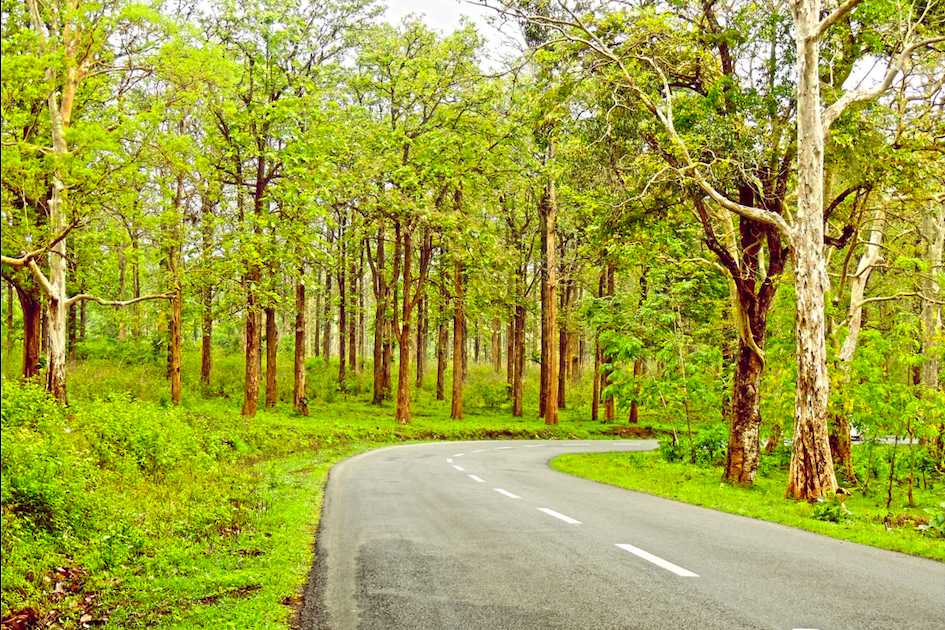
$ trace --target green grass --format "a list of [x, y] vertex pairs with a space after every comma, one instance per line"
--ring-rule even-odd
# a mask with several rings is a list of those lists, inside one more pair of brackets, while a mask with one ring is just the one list
[[912, 507], [905, 505], [905, 490], [900, 487], [896, 487], [891, 516], [900, 526], [887, 529], [883, 522], [888, 513], [885, 508], [885, 491], [880, 489], [881, 483], [876, 483], [872, 494], [865, 496], [856, 492], [845, 503], [852, 514], [848, 520], [838, 523], [814, 519], [815, 505], [785, 500], [786, 472], [771, 467], [757, 478], [754, 487], [737, 487], [721, 482], [721, 467], [703, 467], [664, 461], [657, 452], [644, 453], [606, 453], [562, 455], [552, 460], [551, 465], [556, 470], [616, 486], [727, 512], [774, 522], [849, 541], [938, 560], [945, 561], [945, 539], [924, 534], [915, 528], [915, 519], [927, 519], [928, 515], [922, 510], [938, 508], [940, 502], [945, 501], [945, 485], [940, 479], [934, 488], [916, 490], [914, 494], [916, 505]]
[[[3, 411], [2, 615], [18, 612], [66, 627], [80, 627], [83, 619], [123, 628], [285, 628], [291, 622], [311, 564], [323, 489], [329, 468], [344, 457], [376, 446], [422, 440], [615, 437], [612, 427], [589, 421], [581, 387], [573, 389], [572, 404], [557, 427], [547, 427], [534, 413], [512, 419], [504, 393], [504, 378], [483, 367], [472, 367], [466, 393], [466, 419], [450, 420], [448, 401], [435, 401], [432, 379], [413, 396], [414, 421], [404, 426], [393, 421], [393, 405], [371, 406], [368, 375], [352, 376], [347, 394], [337, 391], [334, 364], [309, 362], [310, 415], [302, 418], [291, 410], [290, 360], [280, 361], [280, 399], [275, 409], [263, 410], [252, 420], [240, 417], [242, 360], [233, 354], [216, 356], [214, 380], [208, 393], [197, 387], [197, 354], [185, 355], [185, 396], [180, 408], [169, 405], [161, 361], [145, 354], [137, 357], [90, 357], [69, 368], [70, 407], [64, 409], [47, 399], [39, 387], [17, 383], [9, 358], [4, 356]], [[527, 409], [534, 409], [538, 392], [528, 392]]]

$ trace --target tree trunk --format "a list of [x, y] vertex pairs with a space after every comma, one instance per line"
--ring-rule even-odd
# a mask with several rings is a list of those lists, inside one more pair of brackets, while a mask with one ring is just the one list
[[[615, 264], [612, 262], [607, 262], [605, 269], [604, 289], [607, 296], [612, 297], [615, 295]], [[604, 394], [605, 421], [610, 422], [615, 421], [615, 397], [611, 394]], [[611, 384], [611, 379], [612, 367], [604, 370], [602, 376], [601, 387], [602, 391]], [[605, 360], [602, 353], [602, 361]], [[608, 364], [611, 360], [608, 358]]]
[[[636, 392], [639, 393], [640, 383], [640, 379], [643, 374], [644, 362], [642, 358], [638, 357], [634, 359], [633, 369], [633, 373]], [[628, 418], [628, 422], [632, 424], [637, 424], [639, 421], [639, 405], [636, 395], [631, 402], [630, 410]]]
[[68, 360], [74, 364], [76, 357], [77, 325], [77, 312], [78, 308], [77, 304], [73, 303], [68, 307], [67, 326]]
[[296, 412], [306, 417], [309, 412], [306, 393], [305, 348], [306, 334], [306, 288], [304, 282], [304, 264], [298, 270], [299, 276], [296, 282], [295, 293], [295, 332], [293, 406]]
[[445, 315], [441, 313], [438, 325], [437, 343], [436, 350], [437, 357], [436, 396], [436, 400], [445, 400], [445, 378], [447, 358], [448, 352], [447, 347], [449, 343], [449, 332]]
[[278, 402], [277, 377], [278, 345], [278, 329], [275, 308], [270, 306], [265, 308], [266, 365], [265, 408], [274, 408]]
[[[755, 350], [744, 341], [740, 339], [733, 385], [733, 410], [723, 479], [731, 483], [741, 485], [751, 485], [754, 481], [760, 458], [760, 436], [761, 418], [759, 409], [760, 399], [760, 386], [764, 363]], [[755, 342], [760, 349], [764, 346], [764, 340], [756, 337]], [[760, 323], [762, 331], [765, 324]]]
[[79, 341], [86, 341], [87, 325], [87, 301], [84, 300], [80, 302], [79, 311]]
[[[202, 334], [201, 343], [201, 369], [200, 382], [205, 392], [210, 385], [212, 366], [213, 296], [213, 286], [210, 281], [208, 273], [204, 278], [204, 284], [201, 289], [202, 320], [201, 325]], [[213, 248], [213, 235], [214, 231], [213, 218], [213, 209], [214, 205], [212, 200], [205, 192], [201, 194], [201, 245], [203, 264], [208, 271], [211, 267]]]
[[823, 192], [824, 135], [821, 112], [819, 79], [819, 42], [816, 34], [820, 20], [820, 0], [799, 0], [792, 4], [796, 28], [797, 62], [797, 181], [798, 199], [792, 237], [793, 243], [796, 301], [797, 378], [793, 450], [788, 476], [786, 495], [795, 499], [816, 500], [835, 493], [837, 484], [829, 443], [827, 424], [829, 381], [826, 368], [825, 320], [824, 297], [828, 287], [824, 246]]
[[22, 374], [24, 379], [31, 379], [39, 373], [39, 366], [41, 351], [42, 325], [42, 301], [39, 291], [30, 279], [28, 285], [21, 287], [18, 283], [15, 287], [23, 318], [23, 343]]
[[346, 391], [347, 363], [347, 342], [348, 334], [347, 307], [348, 294], [346, 280], [346, 269], [345, 222], [345, 216], [342, 212], [340, 219], [338, 240], [339, 250], [339, 260], [337, 280], [339, 300], [339, 315], [338, 326], [339, 348], [339, 365], [338, 380], [340, 391]]
[[451, 419], [463, 419], [463, 381], [464, 371], [463, 360], [465, 352], [464, 343], [464, 326], [465, 322], [463, 268], [463, 264], [458, 260], [454, 263], [453, 278], [453, 304], [454, 308], [453, 319], [452, 393], [451, 404]]
[[502, 367], [501, 321], [498, 317], [494, 317], [492, 321], [491, 334], [491, 359], [493, 371], [497, 374], [501, 373]]
[[599, 340], [599, 334], [595, 339], [595, 356], [593, 382], [592, 388], [591, 415], [592, 422], [599, 420], [599, 411], [602, 388], [602, 376], [601, 372], [602, 360], [602, 355]]
[[326, 268], [325, 273], [325, 283], [322, 320], [322, 350], [321, 355], [326, 363], [330, 360], [331, 352], [332, 330], [332, 288], [333, 276], [330, 268]]
[[358, 337], [357, 341], [359, 361], [356, 369], [360, 372], [364, 371], [366, 354], [365, 301], [365, 292], [364, 288], [365, 270], [365, 253], [369, 245], [366, 237], [362, 242], [359, 252], [358, 287], [357, 301], [358, 319]]
[[509, 319], [506, 331], [506, 379], [507, 395], [511, 400], [513, 385], [514, 363], [514, 326], [515, 310], [513, 306], [509, 312]]
[[923, 282], [923, 297], [921, 303], [920, 319], [922, 328], [922, 344], [923, 362], [921, 366], [920, 379], [921, 385], [930, 390], [939, 389], [940, 357], [935, 347], [940, 344], [943, 324], [941, 298], [942, 290], [937, 279], [943, 271], [943, 252], [945, 252], [945, 204], [939, 202], [937, 208], [930, 208], [923, 220], [923, 235], [926, 240], [928, 271]]
[[316, 266], [315, 271], [314, 287], [316, 288], [315, 293], [315, 302], [313, 311], [314, 319], [312, 346], [312, 355], [318, 358], [321, 354], [321, 328], [322, 306], [322, 298], [323, 288], [321, 282], [321, 268]]
[[13, 298], [14, 289], [12, 283], [7, 282], [7, 289], [6, 310], [5, 321], [5, 329], [6, 333], [5, 340], [5, 353], [8, 357], [12, 353], [14, 345], [14, 333], [13, 329], [14, 321], [14, 296]]
[[348, 366], [352, 372], [357, 373], [357, 351], [358, 347], [357, 332], [357, 315], [356, 311], [357, 297], [359, 290], [360, 279], [357, 276], [357, 267], [356, 262], [357, 258], [353, 253], [349, 253], [348, 280], [349, 284], [348, 317]]
[[526, 310], [524, 304], [517, 304], [515, 308], [514, 329], [514, 343], [513, 347], [514, 363], [513, 382], [512, 386], [513, 416], [518, 417], [523, 416], [524, 398], [525, 343]]
[[205, 390], [210, 386], [212, 367], [212, 344], [213, 322], [212, 299], [212, 288], [207, 286], [202, 289], [202, 321], [201, 328], [202, 332], [201, 343], [201, 368], [200, 383]]
[[245, 351], [244, 386], [244, 401], [242, 411], [243, 416], [254, 417], [257, 411], [259, 390], [259, 358], [260, 352], [259, 337], [259, 312], [256, 289], [259, 279], [259, 267], [252, 266], [249, 271], [245, 280], [246, 290]]
[[429, 259], [422, 251], [420, 266], [416, 283], [416, 294], [411, 296], [413, 246], [412, 245], [412, 228], [401, 230], [397, 224], [398, 241], [402, 243], [403, 262], [401, 266], [403, 281], [401, 322], [398, 332], [399, 351], [398, 382], [395, 420], [401, 424], [406, 424], [411, 420], [410, 397], [411, 378], [410, 369], [412, 326], [412, 313], [424, 291]]
[[427, 325], [427, 300], [422, 296], [418, 302], [417, 311], [416, 355], [416, 363], [415, 386], [418, 390], [422, 388], [425, 367], [426, 349], [426, 333], [425, 329]]
[[[176, 405], [180, 405], [182, 398], [182, 308], [182, 288], [180, 283], [175, 281], [175, 285], [170, 301], [169, 338], [169, 373], [171, 396], [171, 401]], [[177, 264], [175, 260], [175, 274]]]
[[383, 228], [379, 228], [377, 238], [377, 250], [375, 264], [372, 268], [374, 275], [375, 309], [373, 344], [373, 391], [372, 404], [381, 405], [385, 397], [384, 382], [384, 369], [383, 356], [386, 318], [387, 298], [388, 291], [385, 274], [385, 249]]
[[[549, 177], [540, 204], [541, 210], [544, 250], [544, 267], [546, 274], [544, 307], [542, 313], [542, 340], [543, 354], [547, 364], [544, 386], [546, 391], [544, 410], [544, 418], [547, 425], [558, 425], [558, 392], [556, 384], [558, 379], [558, 362], [556, 337], [558, 333], [557, 310], [558, 263], [557, 258], [557, 206], [554, 180]], [[554, 143], [550, 140], [546, 155], [546, 164], [554, 160]]]

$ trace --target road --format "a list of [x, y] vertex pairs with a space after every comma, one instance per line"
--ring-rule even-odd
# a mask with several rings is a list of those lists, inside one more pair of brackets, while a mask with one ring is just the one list
[[336, 465], [327, 486], [313, 575], [302, 610], [302, 628], [354, 629], [523, 629], [692, 628], [945, 629], [945, 564], [832, 539], [787, 527], [709, 510], [576, 478], [549, 469], [547, 461], [560, 453], [651, 449], [655, 442], [496, 441], [407, 445], [371, 451]]

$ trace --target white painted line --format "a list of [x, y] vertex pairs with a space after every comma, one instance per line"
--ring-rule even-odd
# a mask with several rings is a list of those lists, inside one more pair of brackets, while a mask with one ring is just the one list
[[484, 483], [484, 480], [476, 475], [472, 474], [468, 474], [467, 476], [474, 481], [480, 483]]
[[453, 468], [457, 470], [457, 471], [464, 472], [465, 469], [460, 466], [454, 464], [453, 467]]
[[503, 447], [498, 447], [494, 450], [506, 450], [515, 448], [516, 447], [508, 446], [501, 446]]
[[521, 497], [501, 488], [493, 488], [493, 490], [509, 498], [514, 499], [520, 499]]
[[448, 463], [452, 464], [454, 460], [452, 459], [454, 458], [448, 458], [446, 459], [447, 463]]
[[461, 457], [465, 454], [463, 453], [456, 453], [458, 454], [454, 454], [453, 457], [457, 457], [455, 458]]
[[555, 511], [549, 508], [536, 508], [540, 511], [548, 515], [563, 521], [569, 524], [579, 525], [582, 522], [568, 516]]
[[541, 446], [540, 444], [530, 444], [532, 445], [527, 445], [523, 447], [525, 448], [533, 448]]
[[697, 574], [656, 556], [646, 551], [629, 544], [616, 544], [617, 547], [622, 549], [641, 558], [682, 577], [699, 577]]

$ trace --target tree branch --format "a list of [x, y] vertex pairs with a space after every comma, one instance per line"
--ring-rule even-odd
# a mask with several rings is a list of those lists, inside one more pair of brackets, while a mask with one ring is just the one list
[[939, 36], [920, 41], [907, 46], [897, 55], [891, 61], [883, 80], [876, 86], [870, 89], [856, 89], [846, 91], [831, 105], [823, 112], [822, 127], [825, 134], [829, 131], [832, 124], [849, 106], [859, 102], [869, 101], [883, 94], [891, 85], [900, 72], [903, 72], [913, 52], [918, 49], [930, 46], [936, 43], [945, 41], [945, 36]]
[[849, 14], [852, 10], [862, 2], [862, 0], [845, 0], [831, 13], [820, 22], [816, 30], [809, 38], [814, 40], [819, 41], [829, 28]]
[[139, 302], [163, 299], [172, 299], [176, 293], [151, 294], [123, 301], [113, 300], [106, 300], [102, 298], [88, 294], [82, 294], [78, 294], [66, 300], [65, 304], [67, 307], [82, 301], [92, 301], [105, 306], [122, 307], [132, 305]]

